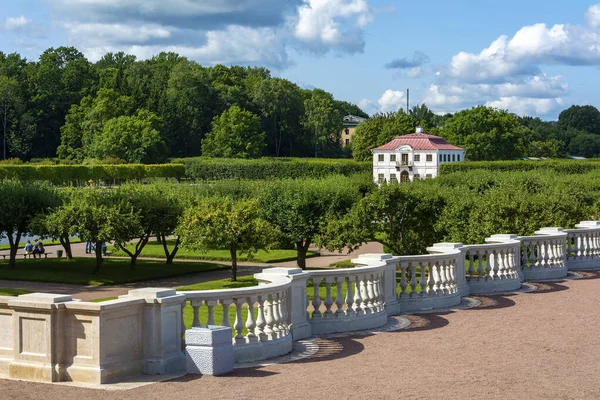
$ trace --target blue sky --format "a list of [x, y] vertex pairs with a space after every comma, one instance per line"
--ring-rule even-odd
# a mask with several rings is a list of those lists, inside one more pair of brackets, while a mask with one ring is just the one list
[[357, 103], [370, 113], [395, 110], [406, 105], [405, 90], [411, 88], [411, 105], [424, 102], [438, 113], [452, 112], [479, 104], [486, 104], [523, 115], [534, 115], [553, 120], [561, 110], [573, 104], [597, 104], [600, 99], [600, 3], [576, 0], [556, 2], [533, 0], [514, 1], [466, 0], [416, 2], [384, 0], [14, 0], [0, 0], [0, 51], [17, 52], [35, 60], [45, 48], [66, 45], [77, 46], [92, 62], [108, 51], [125, 51], [144, 59], [160, 51], [175, 51], [205, 65], [218, 63], [268, 66], [275, 76], [281, 76], [306, 87], [319, 87], [331, 92], [338, 98]]

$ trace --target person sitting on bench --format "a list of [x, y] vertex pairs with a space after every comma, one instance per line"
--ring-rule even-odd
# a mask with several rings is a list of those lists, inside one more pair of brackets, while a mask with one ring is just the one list
[[35, 241], [35, 245], [32, 253], [34, 258], [36, 258], [36, 255], [40, 255], [40, 259], [41, 257], [41, 255], [45, 253], [44, 245], [43, 244], [40, 240], [36, 239]]
[[27, 240], [25, 247], [24, 246], [24, 251], [26, 255], [28, 255], [32, 254], [33, 249], [33, 245], [31, 244], [30, 240]]

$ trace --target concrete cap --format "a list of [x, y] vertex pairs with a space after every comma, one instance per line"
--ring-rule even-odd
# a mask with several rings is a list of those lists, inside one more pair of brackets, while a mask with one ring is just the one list
[[485, 239], [485, 243], [490, 243], [503, 242], [511, 240], [517, 240], [518, 236], [519, 235], [513, 234], [495, 234]]
[[19, 295], [17, 298], [18, 301], [35, 303], [54, 304], [59, 303], [68, 302], [73, 300], [71, 295], [56, 294], [46, 293], [33, 293], [29, 294]]
[[430, 248], [450, 248], [455, 249], [463, 247], [463, 243], [457, 242], [441, 242], [437, 243], [434, 243], [433, 246], [428, 247]]
[[304, 271], [300, 268], [292, 268], [278, 267], [274, 267], [272, 268], [267, 268], [263, 269], [262, 274], [268, 274], [287, 275], [291, 275], [300, 274]]
[[576, 227], [595, 227], [600, 226], [600, 221], [582, 221], [578, 224], [576, 224]]
[[151, 299], [155, 299], [173, 296], [177, 295], [177, 294], [175, 289], [157, 288], [144, 288], [140, 289], [129, 290], [128, 295], [129, 297], [138, 298]]

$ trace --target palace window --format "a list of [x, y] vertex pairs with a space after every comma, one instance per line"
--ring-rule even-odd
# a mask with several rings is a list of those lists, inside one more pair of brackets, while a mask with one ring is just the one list
[[378, 160], [379, 162], [383, 162], [384, 160], [384, 154], [379, 154], [378, 156]]
[[433, 157], [432, 158], [432, 154], [427, 154], [426, 156], [426, 160], [427, 162], [431, 162]]
[[426, 174], [426, 179], [431, 179], [432, 178], [432, 174]]
[[455, 154], [452, 154], [452, 162], [453, 162], [457, 161], [455, 159]]
[[378, 183], [380, 183], [380, 184], [384, 182], [385, 182], [385, 175], [383, 174], [378, 174]]
[[390, 177], [390, 183], [397, 183], [397, 178], [396, 174], [391, 174]]
[[461, 157], [459, 153], [457, 156], [457, 161], [460, 161], [460, 157]]
[[414, 178], [412, 179], [416, 180], [419, 180], [420, 178], [420, 174], [414, 174]]
[[391, 155], [390, 156], [390, 162], [395, 162], [396, 160], [396, 156], [397, 155], [393, 154]]
[[420, 162], [420, 155], [418, 154], [416, 154], [412, 157], [414, 158], [414, 162]]

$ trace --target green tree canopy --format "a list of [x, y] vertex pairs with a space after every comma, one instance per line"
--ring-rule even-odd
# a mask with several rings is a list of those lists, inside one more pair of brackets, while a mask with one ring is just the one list
[[202, 142], [202, 151], [203, 155], [211, 157], [240, 158], [255, 158], [260, 156], [265, 146], [265, 134], [262, 130], [259, 118], [251, 112], [243, 110], [237, 106], [231, 106], [228, 110], [213, 120], [211, 132], [205, 138]]
[[515, 116], [505, 111], [483, 106], [478, 106], [454, 114], [445, 124], [441, 134], [447, 141], [466, 150], [466, 158], [473, 161], [484, 160], [493, 160], [512, 159], [522, 156], [529, 143], [529, 130], [521, 125]]
[[593, 106], [589, 105], [580, 106], [574, 105], [565, 110], [560, 113], [558, 121], [558, 126], [562, 129], [571, 128], [577, 130], [600, 135], [600, 111]]
[[162, 126], [162, 121], [157, 115], [141, 108], [132, 116], [123, 116], [109, 120], [104, 125], [101, 132], [94, 137], [88, 155], [100, 159], [108, 157], [115, 157], [131, 163], [146, 163], [159, 161], [164, 158], [165, 150], [165, 144], [160, 134]]
[[414, 118], [400, 111], [396, 113], [376, 114], [369, 119], [358, 126], [352, 138], [352, 154], [354, 159], [358, 161], [368, 161], [372, 160], [372, 156], [371, 149], [378, 147], [390, 141], [396, 136], [408, 134], [414, 132], [417, 122]]

